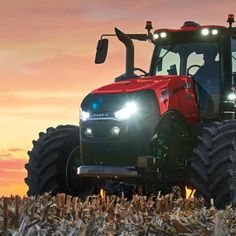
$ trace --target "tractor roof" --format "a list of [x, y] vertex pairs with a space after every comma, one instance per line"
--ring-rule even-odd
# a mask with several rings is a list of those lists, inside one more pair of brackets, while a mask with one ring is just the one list
[[201, 40], [205, 39], [214, 40], [218, 39], [222, 35], [230, 34], [231, 35], [235, 35], [236, 33], [236, 28], [234, 27], [227, 27], [219, 25], [199, 25], [199, 24], [192, 21], [187, 21], [178, 29], [170, 29], [166, 28], [158, 29], [153, 33], [152, 37], [152, 41], [154, 44], [159, 43], [176, 42], [174, 43], [181, 42], [185, 42], [189, 41], [190, 42], [196, 40]]
[[186, 22], [185, 22], [183, 26], [181, 28], [177, 29], [172, 29], [164, 28], [155, 30], [154, 34], [157, 33], [165, 31], [166, 32], [173, 32], [171, 33], [178, 32], [195, 31], [200, 30], [205, 28], [212, 29], [227, 29], [227, 27], [218, 25], [199, 25], [199, 24], [192, 21], [188, 21]]

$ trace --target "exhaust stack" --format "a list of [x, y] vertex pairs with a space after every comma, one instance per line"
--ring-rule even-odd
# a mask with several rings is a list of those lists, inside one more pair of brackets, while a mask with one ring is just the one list
[[116, 78], [116, 82], [117, 81], [123, 80], [131, 78], [136, 77], [134, 74], [134, 45], [130, 37], [126, 34], [121, 31], [117, 28], [115, 28], [115, 32], [117, 36], [118, 39], [125, 45], [126, 49], [126, 70], [125, 75], [119, 76], [121, 77]]

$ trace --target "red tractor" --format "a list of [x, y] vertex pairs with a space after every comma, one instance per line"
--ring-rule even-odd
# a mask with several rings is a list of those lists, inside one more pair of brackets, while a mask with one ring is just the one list
[[[105, 36], [116, 36], [126, 46], [126, 70], [124, 74], [116, 78], [115, 82], [92, 91], [82, 101], [80, 113], [80, 127], [71, 125], [59, 126], [55, 128], [48, 128], [46, 133], [41, 132], [37, 141], [33, 141], [33, 147], [29, 154], [30, 159], [26, 167], [29, 175], [25, 180], [29, 187], [28, 195], [64, 192], [76, 195], [84, 195], [98, 192], [100, 188], [105, 188], [107, 192], [112, 193], [129, 190], [133, 190], [140, 185], [145, 193], [154, 193], [160, 190], [167, 192], [174, 186], [179, 185], [181, 190], [185, 186], [193, 187], [208, 200], [213, 198], [216, 206], [222, 207], [231, 202], [236, 205], [236, 123], [235, 119], [236, 81], [236, 28], [232, 27], [234, 16], [230, 14], [228, 18], [229, 27], [213, 25], [200, 25], [191, 21], [185, 22], [181, 29], [159, 29], [152, 33], [152, 24], [148, 21], [146, 26], [147, 34], [125, 34], [115, 27], [115, 35], [102, 35], [97, 47], [96, 63], [104, 63], [108, 47], [108, 40]], [[149, 72], [134, 67], [134, 46], [132, 40], [148, 41], [154, 45], [154, 49]]]

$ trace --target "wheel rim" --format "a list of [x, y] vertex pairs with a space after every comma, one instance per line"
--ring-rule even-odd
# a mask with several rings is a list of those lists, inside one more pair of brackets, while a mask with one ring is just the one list
[[71, 195], [73, 195], [73, 190], [72, 192], [73, 186], [72, 188], [72, 183], [76, 176], [77, 167], [81, 164], [76, 162], [80, 161], [79, 160], [78, 157], [80, 154], [79, 148], [75, 148], [71, 153], [67, 161], [66, 168], [66, 182], [68, 190]]

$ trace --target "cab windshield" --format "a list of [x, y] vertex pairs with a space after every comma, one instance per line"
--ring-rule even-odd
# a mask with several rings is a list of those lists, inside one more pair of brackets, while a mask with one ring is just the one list
[[[214, 61], [219, 62], [219, 52], [218, 43], [196, 42], [192, 43], [183, 43], [175, 44], [157, 45], [154, 53], [153, 62], [154, 67], [153, 72], [154, 75], [188, 75], [186, 74], [194, 75], [200, 67], [204, 65], [204, 54], [214, 52], [215, 56]], [[196, 65], [195, 67], [192, 65]]]

